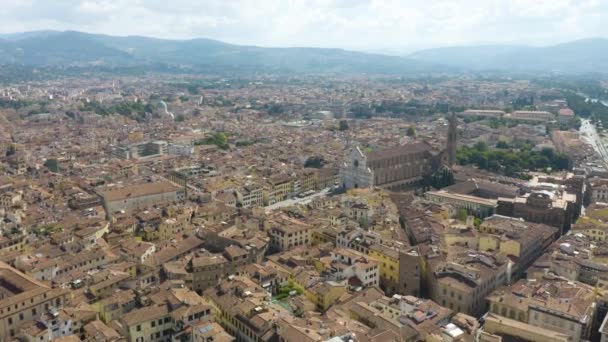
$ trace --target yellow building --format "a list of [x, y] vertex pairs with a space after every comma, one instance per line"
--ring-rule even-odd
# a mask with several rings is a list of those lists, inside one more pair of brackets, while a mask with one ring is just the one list
[[369, 256], [373, 258], [379, 262], [380, 266], [380, 278], [381, 284], [384, 280], [392, 283], [399, 281], [399, 252], [379, 244], [375, 244], [370, 247], [369, 252]]
[[170, 240], [180, 233], [187, 230], [189, 226], [188, 218], [181, 215], [177, 217], [164, 220], [159, 226], [159, 239], [162, 241]]
[[168, 336], [167, 332], [171, 331], [173, 327], [171, 316], [167, 305], [161, 305], [157, 306], [151, 306], [132, 311], [124, 315], [121, 320], [123, 322], [125, 331], [128, 335], [130, 341], [145, 342], [156, 341], [160, 341]]
[[318, 180], [318, 172], [315, 170], [306, 170], [301, 174], [300, 179], [301, 187], [300, 189], [302, 192], [314, 190], [316, 189]]
[[521, 253], [521, 245], [518, 241], [514, 240], [503, 240], [500, 236], [496, 235], [483, 235], [479, 237], [479, 251], [498, 251], [502, 252], [507, 255], [511, 255], [519, 258]]
[[310, 288], [305, 290], [306, 297], [310, 299], [316, 306], [319, 311], [324, 312], [337, 302], [339, 298], [343, 296], [346, 292], [346, 285], [330, 281], [320, 282]]
[[327, 227], [322, 227], [313, 231], [311, 236], [313, 245], [328, 243], [333, 243], [336, 241], [336, 237], [337, 233], [336, 232], [333, 228]]
[[421, 257], [416, 247], [411, 247], [401, 246], [400, 248], [387, 246], [382, 244], [372, 244], [368, 250], [368, 255], [379, 264], [379, 281], [380, 287], [387, 295], [396, 294], [419, 296], [422, 279], [425, 271], [424, 258]]
[[267, 197], [268, 197], [268, 204], [273, 204], [280, 201], [286, 200], [293, 191], [293, 180], [287, 175], [278, 175], [270, 179], [270, 183], [271, 187]]
[[98, 313], [99, 311], [99, 317], [104, 323], [108, 323], [113, 320], [117, 319], [126, 313], [132, 310], [136, 307], [137, 299], [135, 292], [132, 290], [126, 290], [124, 291], [117, 291], [110, 297], [101, 300], [93, 304], [93, 306]]
[[516, 257], [516, 261], [512, 272], [522, 274], [542, 253], [555, 239], [558, 233], [557, 228], [543, 224], [527, 222], [520, 219], [495, 215], [485, 220], [480, 226], [479, 245], [479, 251], [497, 252], [498, 251], [508, 256]]
[[577, 223], [572, 226], [572, 231], [574, 232], [581, 233], [587, 236], [594, 241], [605, 241], [608, 237], [608, 224], [592, 218], [586, 217], [578, 219]]
[[89, 287], [89, 291], [91, 295], [98, 299], [105, 298], [113, 295], [116, 290], [122, 283], [131, 278], [131, 274], [124, 272], [116, 272], [111, 274], [108, 278], [100, 282]]

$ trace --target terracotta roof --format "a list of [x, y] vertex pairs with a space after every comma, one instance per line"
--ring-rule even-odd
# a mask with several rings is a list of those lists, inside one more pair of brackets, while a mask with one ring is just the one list
[[412, 143], [409, 144], [387, 148], [374, 150], [370, 152], [365, 153], [368, 162], [369, 162], [406, 155], [422, 152], [430, 151], [432, 147], [425, 143]]
[[147, 196], [176, 191], [181, 188], [168, 181], [162, 181], [155, 183], [149, 183], [129, 185], [119, 189], [114, 189], [102, 192], [99, 194], [107, 201], [112, 201], [121, 200], [127, 198], [133, 198]]

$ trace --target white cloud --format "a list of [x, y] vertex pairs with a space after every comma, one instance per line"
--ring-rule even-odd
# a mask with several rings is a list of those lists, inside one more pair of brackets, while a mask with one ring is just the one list
[[235, 43], [271, 46], [308, 46], [337, 47], [366, 50], [385, 49], [399, 50], [440, 46], [485, 43], [515, 43], [545, 45], [586, 37], [608, 36], [608, 26], [602, 24], [608, 17], [608, 4], [601, 0], [355, 0], [175, 0], [169, 2], [162, 0], [0, 0], [0, 33], [44, 29], [65, 29], [121, 35], [146, 35], [167, 38], [207, 37]]

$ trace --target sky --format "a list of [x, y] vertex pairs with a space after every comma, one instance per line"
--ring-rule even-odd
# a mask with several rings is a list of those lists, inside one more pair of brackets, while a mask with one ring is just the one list
[[208, 38], [239, 44], [280, 47], [297, 46], [341, 48], [365, 51], [392, 52], [405, 52], [434, 47], [487, 44], [521, 44], [543, 46], [577, 39], [608, 36], [608, 0], [169, 0], [0, 0], [0, 32], [7, 33], [37, 30], [74, 30], [115, 35], [139, 35], [173, 39]]

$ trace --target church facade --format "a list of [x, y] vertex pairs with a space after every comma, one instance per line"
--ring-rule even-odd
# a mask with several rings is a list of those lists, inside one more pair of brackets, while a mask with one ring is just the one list
[[356, 146], [347, 151], [347, 155], [341, 169], [342, 183], [343, 189], [377, 187], [389, 189], [394, 189], [413, 184], [421, 180], [424, 175], [429, 175], [441, 166], [447, 164], [447, 156], [444, 152], [436, 153], [427, 143], [412, 143], [409, 144], [366, 152], [362, 151], [360, 147]]
[[344, 162], [341, 168], [342, 187], [345, 189], [378, 187], [388, 189], [396, 189], [409, 186], [418, 182], [426, 175], [430, 175], [443, 166], [451, 168], [456, 160], [457, 128], [457, 120], [454, 112], [448, 119], [449, 124], [446, 147], [438, 151], [433, 149], [430, 145], [424, 142], [418, 142], [387, 148], [369, 151], [364, 151], [357, 145], [347, 150]]

